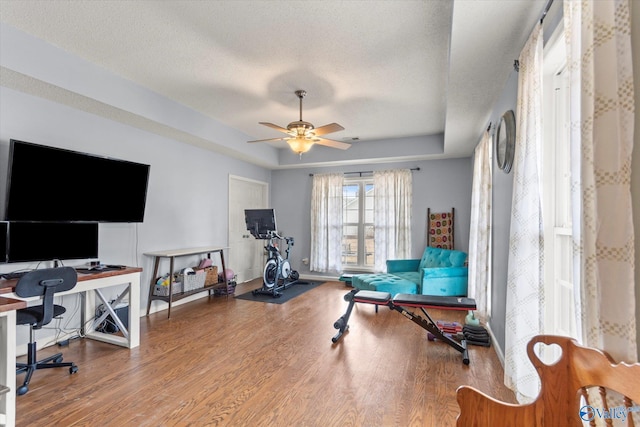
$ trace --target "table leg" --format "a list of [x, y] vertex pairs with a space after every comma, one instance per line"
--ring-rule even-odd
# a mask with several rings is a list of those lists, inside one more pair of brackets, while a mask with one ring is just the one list
[[4, 385], [8, 387], [9, 391], [0, 395], [0, 423], [9, 426], [15, 425], [16, 397], [16, 312], [12, 310], [4, 313], [0, 313], [0, 346], [5, 348], [0, 353], [0, 385]]
[[152, 301], [152, 297], [155, 285], [155, 281], [158, 276], [158, 273], [160, 257], [155, 257], [154, 267], [154, 271], [151, 280], [149, 289], [149, 293], [147, 305], [147, 310], [146, 315], [149, 316], [151, 303]]
[[223, 251], [222, 249], [219, 251], [221, 260], [222, 272], [223, 282], [225, 286], [225, 293], [228, 300], [229, 295], [228, 280], [227, 282], [226, 268]]

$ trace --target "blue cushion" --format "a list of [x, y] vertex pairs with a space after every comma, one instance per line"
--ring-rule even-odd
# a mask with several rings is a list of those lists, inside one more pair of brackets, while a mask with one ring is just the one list
[[387, 273], [403, 272], [410, 271], [419, 271], [420, 259], [401, 259], [399, 260], [387, 260], [386, 263], [387, 269]]
[[352, 282], [353, 287], [358, 289], [384, 292], [388, 292], [393, 295], [400, 293], [416, 294], [418, 289], [418, 284], [408, 280], [404, 279], [393, 274], [358, 274], [360, 275], [353, 275]]
[[430, 247], [426, 247], [418, 269], [437, 267], [463, 267], [467, 257], [467, 254], [461, 251], [452, 250]]
[[448, 296], [467, 296], [467, 288], [468, 282], [466, 274], [465, 276], [451, 277], [440, 277], [432, 278], [428, 280], [424, 280], [422, 285], [421, 294], [427, 295]]
[[421, 273], [417, 271], [407, 271], [403, 272], [397, 272], [393, 274], [403, 279], [408, 280], [417, 284], [421, 283]]

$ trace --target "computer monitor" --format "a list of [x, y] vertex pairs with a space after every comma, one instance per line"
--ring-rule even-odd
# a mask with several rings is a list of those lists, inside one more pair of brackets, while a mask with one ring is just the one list
[[277, 231], [276, 218], [274, 209], [245, 209], [245, 215], [246, 229], [250, 231], [253, 236], [258, 239], [266, 239], [270, 238], [272, 233]]
[[70, 223], [24, 222], [9, 222], [8, 230], [7, 262], [24, 262], [81, 259], [93, 259], [98, 258], [98, 223]]

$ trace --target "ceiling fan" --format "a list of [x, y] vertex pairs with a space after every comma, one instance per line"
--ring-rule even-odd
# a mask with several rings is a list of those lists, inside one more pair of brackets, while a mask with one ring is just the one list
[[294, 92], [299, 99], [300, 109], [300, 120], [289, 123], [286, 128], [267, 122], [259, 122], [259, 123], [289, 135], [288, 137], [275, 138], [247, 141], [250, 143], [283, 140], [287, 142], [292, 150], [301, 156], [311, 148], [315, 144], [345, 150], [349, 148], [351, 144], [324, 138], [320, 138], [320, 136], [339, 131], [344, 130], [342, 126], [336, 123], [329, 124], [316, 128], [310, 123], [302, 120], [302, 101], [306, 94], [305, 90], [298, 90]]

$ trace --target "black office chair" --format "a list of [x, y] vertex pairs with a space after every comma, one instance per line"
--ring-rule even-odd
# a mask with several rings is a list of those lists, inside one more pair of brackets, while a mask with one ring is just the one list
[[35, 330], [40, 329], [45, 325], [49, 324], [52, 319], [61, 315], [67, 311], [63, 306], [54, 304], [54, 294], [60, 292], [67, 291], [75, 287], [77, 280], [77, 274], [74, 268], [68, 267], [40, 269], [28, 273], [19, 279], [14, 292], [20, 297], [25, 298], [38, 296], [43, 297], [43, 304], [17, 310], [17, 325], [30, 325], [30, 340], [28, 347], [27, 363], [17, 363], [16, 375], [26, 371], [26, 375], [23, 385], [16, 389], [17, 395], [25, 395], [28, 391], [28, 385], [35, 370], [39, 369], [61, 367], [69, 367], [70, 374], [77, 372], [78, 368], [73, 362], [63, 362], [62, 352], [38, 361], [37, 362], [36, 353]]

